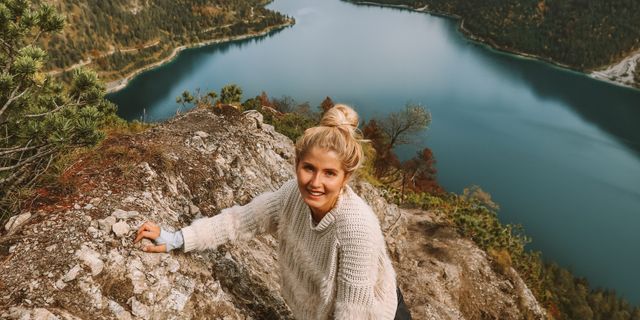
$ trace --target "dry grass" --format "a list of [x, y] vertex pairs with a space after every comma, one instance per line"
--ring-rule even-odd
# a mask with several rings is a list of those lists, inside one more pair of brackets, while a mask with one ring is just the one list
[[508, 250], [504, 249], [498, 249], [488, 248], [487, 253], [491, 256], [492, 260], [494, 269], [501, 274], [507, 274], [507, 272], [512, 266], [512, 261], [511, 256]]

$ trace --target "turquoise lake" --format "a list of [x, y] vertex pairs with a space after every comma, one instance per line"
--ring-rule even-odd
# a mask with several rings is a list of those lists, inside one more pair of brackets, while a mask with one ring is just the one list
[[147, 121], [158, 121], [174, 116], [178, 107], [174, 99], [185, 89], [219, 90], [225, 84], [236, 83], [244, 89], [244, 98], [255, 96], [264, 90], [272, 97], [290, 96], [300, 102], [309, 101], [315, 107], [327, 96], [355, 107], [365, 120], [401, 110], [408, 101], [425, 104], [432, 114], [432, 125], [419, 138], [419, 143], [398, 149], [404, 158], [409, 157], [422, 145], [430, 147], [436, 156], [439, 181], [447, 190], [458, 193], [469, 185], [480, 185], [501, 206], [500, 218], [502, 222], [522, 224], [533, 241], [529, 247], [543, 252], [544, 257], [570, 269], [577, 275], [586, 277], [592, 286], [614, 289], [634, 304], [640, 305], [640, 112], [640, 91], [616, 86], [537, 61], [497, 52], [466, 40], [457, 30], [457, 23], [453, 20], [405, 10], [356, 5], [336, 0], [277, 0], [269, 7], [296, 18], [296, 25], [263, 37], [183, 51], [174, 61], [137, 77], [124, 89], [108, 96], [119, 108], [119, 114], [129, 120], [140, 119], [144, 112]]

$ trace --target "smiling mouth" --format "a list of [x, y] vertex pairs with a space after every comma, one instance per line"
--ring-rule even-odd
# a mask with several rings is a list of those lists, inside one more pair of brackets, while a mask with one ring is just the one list
[[314, 197], [319, 197], [323, 195], [325, 194], [321, 192], [316, 192], [308, 190], [307, 189], [307, 193]]

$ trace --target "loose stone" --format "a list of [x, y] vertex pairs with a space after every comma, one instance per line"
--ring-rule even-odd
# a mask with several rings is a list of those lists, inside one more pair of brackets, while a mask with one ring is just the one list
[[117, 237], [122, 237], [126, 235], [130, 230], [130, 228], [128, 224], [126, 222], [122, 221], [117, 223], [112, 226], [112, 229], [114, 233]]

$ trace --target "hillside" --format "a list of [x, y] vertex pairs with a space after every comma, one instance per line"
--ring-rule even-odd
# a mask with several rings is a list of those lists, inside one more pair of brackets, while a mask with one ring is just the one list
[[186, 0], [171, 1], [149, 0], [120, 0], [112, 1], [90, 0], [57, 0], [52, 3], [57, 10], [65, 14], [66, 26], [61, 34], [45, 37], [41, 41], [42, 46], [48, 51], [50, 58], [46, 68], [53, 74], [62, 74], [64, 79], [70, 78], [72, 69], [82, 66], [87, 66], [97, 71], [103, 80], [110, 81], [123, 78], [146, 66], [170, 57], [178, 47], [223, 40], [242, 36], [262, 34], [293, 23], [293, 19], [263, 7], [269, 2], [262, 0]]
[[368, 0], [350, 2], [399, 6], [461, 18], [461, 31], [471, 38], [499, 49], [520, 54], [534, 56], [562, 66], [590, 73], [597, 78], [640, 88], [640, 68], [635, 67], [640, 59], [640, 2], [620, 0], [608, 1], [603, 0], [591, 1], [574, 0], [564, 1], [531, 0], [527, 1], [502, 0], [482, 1], [446, 0]]
[[[240, 114], [236, 111], [213, 112], [211, 108], [197, 108], [187, 113], [139, 134], [112, 135], [95, 150], [82, 157], [66, 170], [62, 178], [66, 192], [53, 194], [41, 189], [41, 196], [21, 216], [26, 219], [9, 227], [0, 238], [0, 318], [16, 319], [57, 317], [67, 319], [137, 319], [178, 318], [271, 319], [291, 319], [290, 313], [279, 294], [275, 241], [269, 234], [248, 242], [225, 245], [220, 250], [194, 253], [148, 254], [132, 243], [134, 231], [144, 220], [152, 220], [170, 228], [181, 228], [197, 217], [214, 215], [227, 206], [246, 203], [259, 193], [276, 188], [293, 176], [293, 142], [262, 121], [262, 115], [254, 110]], [[511, 268], [501, 267], [471, 241], [462, 237], [443, 217], [445, 213], [433, 210], [401, 209], [386, 202], [379, 191], [364, 181], [354, 181], [351, 186], [378, 214], [398, 276], [398, 281], [414, 319], [543, 319], [544, 312], [518, 274]]]

